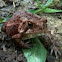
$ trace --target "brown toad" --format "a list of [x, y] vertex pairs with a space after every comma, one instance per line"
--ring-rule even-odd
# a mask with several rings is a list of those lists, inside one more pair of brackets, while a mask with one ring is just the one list
[[60, 54], [55, 46], [54, 38], [53, 37], [49, 32], [47, 28], [47, 24], [45, 23], [47, 23], [47, 19], [43, 18], [40, 17], [40, 16], [27, 12], [18, 12], [14, 13], [14, 14], [9, 20], [4, 23], [1, 30], [6, 33], [6, 34], [16, 40], [14, 41], [19, 45], [25, 48], [28, 48], [28, 45], [24, 43], [24, 42], [19, 39], [21, 39], [27, 34], [31, 35], [35, 34], [34, 35], [42, 33], [47, 34], [50, 36], [51, 42], [53, 45], [53, 49], [55, 52], [55, 53], [57, 57], [57, 52]]

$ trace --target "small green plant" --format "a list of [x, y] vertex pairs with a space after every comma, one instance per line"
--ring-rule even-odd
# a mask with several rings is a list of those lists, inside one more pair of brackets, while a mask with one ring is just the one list
[[8, 17], [7, 17], [3, 20], [0, 16], [0, 30], [1, 32], [1, 28], [4, 22], [5, 22], [11, 18], [13, 14], [9, 14]]
[[31, 10], [33, 9], [29, 10], [29, 11], [35, 14], [38, 14], [40, 12], [49, 13], [62, 12], [62, 10], [60, 10], [48, 8], [56, 2], [53, 2], [53, 0], [48, 0], [45, 5], [41, 5], [39, 2], [39, 0], [36, 0], [37, 2], [38, 7], [37, 8], [39, 9], [35, 10]]

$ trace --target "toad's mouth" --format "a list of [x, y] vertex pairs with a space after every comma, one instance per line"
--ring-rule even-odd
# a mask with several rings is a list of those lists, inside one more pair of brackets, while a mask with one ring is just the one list
[[22, 38], [21, 40], [25, 40], [33, 38], [42, 36], [43, 35], [45, 34], [41, 32], [37, 32], [39, 33], [25, 33]]

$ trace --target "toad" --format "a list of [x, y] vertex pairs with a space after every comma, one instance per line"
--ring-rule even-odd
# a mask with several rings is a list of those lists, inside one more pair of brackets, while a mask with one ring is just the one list
[[[53, 50], [51, 50], [51, 55], [54, 49], [54, 51], [57, 58], [57, 53], [59, 53], [60, 55], [60, 53], [56, 47], [55, 46], [54, 37], [53, 39], [52, 33], [51, 35], [47, 28], [47, 19], [46, 18], [42, 18], [39, 16], [38, 15], [27, 12], [17, 12], [15, 13], [14, 13], [12, 17], [7, 21], [4, 23], [1, 29], [3, 32], [4, 32], [13, 39], [16, 40], [13, 42], [17, 42], [15, 43], [25, 48], [29, 48], [29, 46], [28, 46], [26, 42], [26, 45], [23, 41], [19, 40], [22, 39], [25, 35], [29, 34], [27, 35], [34, 35], [43, 33], [49, 35], [51, 40], [51, 42], [53, 46]], [[28, 38], [29, 38], [29, 37], [28, 36]]]

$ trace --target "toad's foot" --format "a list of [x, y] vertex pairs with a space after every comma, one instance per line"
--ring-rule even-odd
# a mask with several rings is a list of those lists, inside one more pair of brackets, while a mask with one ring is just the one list
[[55, 47], [57, 46], [52, 46], [51, 53], [50, 52], [51, 56], [54, 50], [54, 52], [57, 60], [59, 54], [60, 57], [61, 55], [60, 51]]
[[31, 48], [31, 47], [30, 43], [29, 45], [30, 41], [27, 41], [25, 44], [22, 40], [21, 42], [21, 46], [24, 48]]
[[15, 39], [15, 43], [19, 46], [21, 46], [23, 48], [31, 48], [31, 45], [29, 43], [31, 42], [29, 41], [25, 43], [22, 41], [19, 40], [21, 39]]

